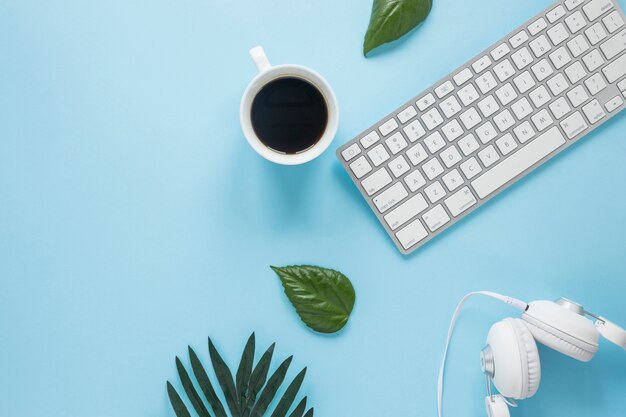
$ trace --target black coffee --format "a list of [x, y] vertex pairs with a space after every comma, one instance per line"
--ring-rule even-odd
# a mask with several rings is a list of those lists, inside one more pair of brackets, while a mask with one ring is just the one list
[[253, 100], [251, 115], [252, 125], [256, 134], [265, 145], [278, 152], [289, 154], [294, 154], [307, 150], [318, 142], [326, 129], [328, 120], [328, 110], [323, 95], [314, 85], [302, 79], [293, 77], [286, 77], [274, 80], [263, 87]]

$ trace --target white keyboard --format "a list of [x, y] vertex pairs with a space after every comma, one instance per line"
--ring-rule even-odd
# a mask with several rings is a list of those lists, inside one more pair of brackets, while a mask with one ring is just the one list
[[621, 111], [626, 99], [626, 27], [624, 12], [612, 0], [566, 0], [557, 2], [424, 92], [403, 105], [361, 134], [338, 149], [337, 156], [401, 252], [409, 254], [513, 183]]

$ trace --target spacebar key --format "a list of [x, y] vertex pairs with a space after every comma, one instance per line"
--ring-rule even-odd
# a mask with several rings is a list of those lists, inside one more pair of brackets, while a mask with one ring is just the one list
[[531, 142], [471, 183], [479, 198], [483, 199], [528, 169], [555, 150], [566, 143], [566, 141], [557, 126], [555, 126]]

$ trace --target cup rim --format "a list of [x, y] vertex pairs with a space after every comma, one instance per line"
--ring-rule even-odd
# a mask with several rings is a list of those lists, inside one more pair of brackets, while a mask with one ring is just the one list
[[[336, 97], [328, 82], [317, 72], [305, 66], [294, 64], [282, 64], [274, 66], [257, 74], [249, 83], [243, 95], [240, 105], [240, 123], [245, 137], [249, 144], [259, 155], [272, 162], [284, 165], [297, 165], [306, 163], [320, 156], [330, 145], [334, 139], [338, 128], [339, 109]], [[322, 94], [328, 108], [328, 119], [326, 128], [321, 138], [311, 147], [299, 153], [293, 154], [280, 153], [266, 146], [258, 137], [253, 129], [250, 115], [253, 99], [260, 90], [271, 81], [288, 76], [300, 78], [314, 85]]]

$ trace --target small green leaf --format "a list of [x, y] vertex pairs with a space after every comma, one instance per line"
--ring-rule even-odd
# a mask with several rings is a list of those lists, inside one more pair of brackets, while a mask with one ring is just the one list
[[170, 401], [171, 404], [177, 417], [191, 417], [191, 416], [185, 405], [177, 392], [173, 387], [169, 381], [167, 383], [167, 390]]
[[216, 376], [224, 394], [225, 399], [232, 416], [240, 416], [237, 399], [237, 394], [231, 371], [221, 357], [212, 342], [210, 337], [208, 341], [209, 345], [209, 350], [210, 356]]
[[212, 417], [203, 402], [193, 384], [184, 366], [178, 357], [176, 357], [176, 366], [184, 389], [194, 408], [200, 417]]
[[432, 7], [432, 0], [374, 0], [373, 3], [371, 17], [364, 41], [363, 52], [365, 56], [372, 50], [381, 45], [398, 39], [410, 31], [426, 19], [430, 12]]
[[314, 415], [314, 408], [310, 408], [306, 413], [304, 417], [313, 417]]
[[290, 415], [289, 417], [303, 417], [304, 412], [305, 412], [307, 400], [307, 397], [305, 396], [296, 407]]
[[271, 416], [272, 417], [285, 417], [287, 413], [291, 407], [300, 388], [304, 379], [306, 372], [307, 368], [305, 367], [296, 377], [291, 383], [286, 390], [283, 396], [279, 402]]
[[255, 336], [253, 332], [248, 341], [244, 349], [236, 376], [236, 385], [238, 396], [239, 410], [243, 412], [247, 399], [247, 393], [249, 389], [249, 384], [253, 365], [255, 349]]
[[353, 308], [355, 300], [355, 291], [349, 279], [339, 271], [313, 266], [297, 266], [277, 267], [271, 266], [282, 282], [285, 293], [295, 308], [298, 314], [305, 324], [316, 331], [324, 333], [335, 333], [344, 327], [348, 320]]
[[250, 417], [262, 417], [266, 411], [276, 394], [285, 377], [293, 357], [292, 355], [281, 364], [269, 379], [265, 387], [262, 391], [250, 414]]
[[257, 396], [266, 381], [275, 346], [274, 342], [262, 356], [252, 372], [250, 379], [248, 392], [245, 409], [241, 411], [243, 417], [249, 417]]
[[199, 384], [201, 389], [210, 405], [217, 417], [227, 417], [225, 410], [212, 385], [206, 372], [195, 351], [190, 347], [188, 347], [193, 372]]

